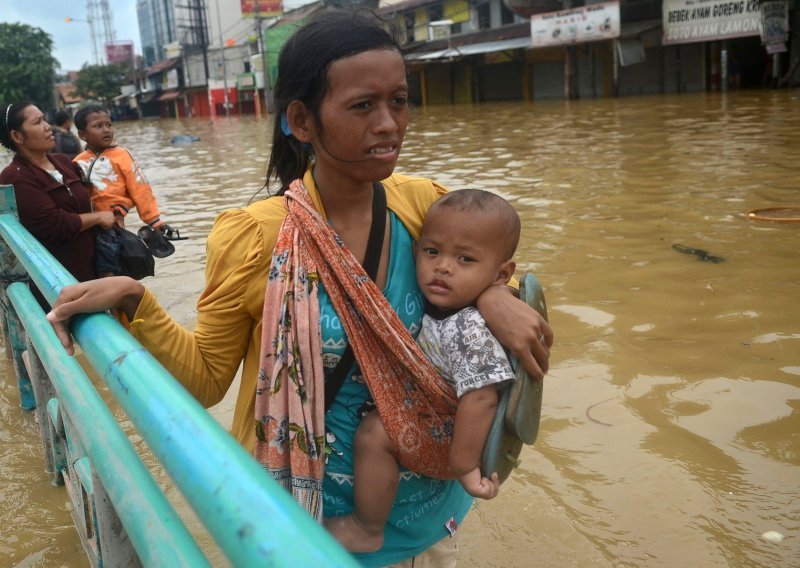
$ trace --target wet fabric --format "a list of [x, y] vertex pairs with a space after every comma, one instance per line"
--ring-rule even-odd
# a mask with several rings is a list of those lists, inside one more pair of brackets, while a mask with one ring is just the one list
[[[384, 544], [379, 552], [354, 555], [364, 568], [380, 567], [422, 553], [448, 533], [447, 524], [452, 518], [460, 524], [473, 500], [456, 480], [446, 481], [429, 478], [401, 468], [395, 500], [384, 528]], [[359, 366], [355, 364], [351, 374], [347, 377], [325, 418], [326, 438], [331, 450], [327, 455], [323, 487], [324, 495], [324, 517], [330, 517], [351, 514], [353, 510], [353, 494], [354, 486], [353, 463], [354, 456], [353, 443], [356, 431], [365, 412], [375, 408]], [[419, 334], [425, 299], [417, 285], [414, 259], [411, 253], [413, 242], [412, 237], [394, 213], [390, 212], [389, 221], [391, 232], [388, 271], [383, 293], [412, 336]], [[319, 294], [323, 348], [323, 361], [327, 370], [336, 365], [346, 343], [346, 337], [340, 321], [325, 290], [324, 284], [320, 284]]]
[[391, 441], [396, 458], [402, 466], [431, 477], [450, 479], [448, 459], [456, 402], [455, 395], [441, 380], [385, 298], [364, 272], [362, 267], [315, 209], [302, 182], [297, 179], [284, 196], [288, 213], [278, 236], [268, 280], [264, 306], [261, 360], [255, 406], [257, 439], [254, 454], [278, 481], [291, 490], [296, 500], [319, 519], [322, 515], [321, 482], [324, 469], [325, 440], [324, 431], [324, 377], [319, 327], [318, 279], [321, 278], [343, 324]]
[[[219, 215], [208, 237], [204, 292], [197, 302], [197, 323], [190, 332], [171, 318], [147, 289], [131, 325], [131, 333], [205, 406], [217, 404], [226, 395], [241, 367], [241, 385], [237, 394], [231, 433], [251, 453], [255, 444], [254, 409], [260, 352], [265, 288], [278, 231], [287, 214], [283, 197], [273, 197], [252, 202], [245, 208], [225, 211]], [[379, 552], [357, 555], [358, 562], [368, 568], [382, 567], [422, 552], [447, 535], [445, 524], [453, 516], [459, 523], [468, 512], [472, 499], [456, 480], [440, 481], [411, 472], [402, 472], [396, 501], [385, 529], [385, 545]], [[357, 417], [354, 412], [368, 396], [366, 385], [357, 377], [346, 382], [326, 418], [326, 428], [336, 432], [337, 437], [327, 463], [324, 483], [325, 515], [346, 514], [352, 511], [352, 447]], [[432, 203], [447, 190], [433, 180], [396, 173], [381, 182], [386, 191], [388, 210], [397, 217], [401, 230], [393, 226], [391, 258], [401, 259], [404, 267], [413, 275], [410, 241], [419, 237], [424, 215]], [[398, 273], [393, 267], [387, 286], [402, 285], [402, 289], [386, 291], [393, 305], [404, 314], [409, 302], [415, 303], [413, 321], [407, 324], [417, 331], [422, 312], [421, 297], [417, 286], [397, 279]], [[303, 179], [316, 209], [325, 218], [325, 209], [309, 169]], [[321, 318], [330, 317], [330, 311], [321, 306]], [[407, 238], [395, 243], [396, 236], [404, 233]], [[323, 354], [331, 348], [326, 342]]]
[[476, 308], [468, 307], [444, 318], [437, 319], [426, 314], [422, 322], [422, 329], [416, 340], [428, 358], [441, 375], [455, 391], [459, 398], [469, 392], [491, 385], [498, 385], [516, 378], [503, 348], [487, 327], [485, 321]]
[[99, 275], [113, 274], [118, 276], [121, 272], [121, 268], [119, 260], [119, 256], [122, 243], [121, 235], [117, 226], [109, 229], [98, 229], [96, 232], [96, 253], [95, 262], [96, 270]]

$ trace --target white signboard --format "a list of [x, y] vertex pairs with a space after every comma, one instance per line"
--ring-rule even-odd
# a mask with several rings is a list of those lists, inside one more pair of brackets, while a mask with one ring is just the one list
[[167, 81], [164, 87], [166, 89], [175, 89], [179, 87], [178, 73], [177, 69], [172, 69], [167, 72]]
[[739, 37], [759, 35], [759, 23], [760, 17], [759, 0], [663, 0], [663, 45], [711, 41]]
[[531, 15], [531, 34], [533, 47], [542, 47], [580, 43], [612, 39], [620, 36], [620, 10], [618, 1], [608, 2], [588, 5], [566, 10]]
[[762, 23], [761, 34], [762, 42], [767, 45], [776, 44], [782, 44], [788, 40], [789, 23], [788, 16], [788, 3], [784, 0], [767, 0], [761, 2], [761, 9]]

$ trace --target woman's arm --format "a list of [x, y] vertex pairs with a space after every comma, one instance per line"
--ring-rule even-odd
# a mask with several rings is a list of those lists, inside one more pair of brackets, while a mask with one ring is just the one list
[[57, 205], [48, 192], [43, 191], [35, 179], [15, 179], [13, 183], [20, 222], [42, 243], [54, 243], [69, 240], [82, 231], [83, 222], [79, 213], [64, 210]]
[[543, 378], [549, 367], [550, 348], [554, 338], [552, 328], [537, 311], [515, 296], [515, 290], [505, 285], [494, 285], [483, 292], [477, 301], [477, 307], [492, 333], [502, 344], [514, 354], [531, 377], [539, 379]]
[[205, 406], [216, 404], [226, 393], [244, 356], [261, 310], [253, 310], [248, 298], [252, 287], [260, 287], [260, 308], [263, 304], [264, 286], [270, 255], [264, 253], [264, 241], [258, 223], [245, 212], [235, 211], [222, 214], [209, 237], [205, 290], [198, 303], [197, 324], [193, 332], [189, 332], [172, 319], [143, 285], [126, 278], [107, 278], [64, 288], [48, 316], [66, 347], [70, 345], [67, 330], [68, 319], [74, 314], [94, 312], [114, 308], [123, 310], [131, 323], [131, 334]]
[[96, 313], [111, 309], [119, 310], [126, 315], [128, 321], [132, 321], [145, 292], [145, 287], [140, 283], [128, 277], [110, 277], [77, 284], [65, 287], [59, 295], [46, 317], [51, 322], [60, 341], [70, 355], [74, 355], [74, 349], [68, 327], [69, 320], [74, 315], [84, 313]]

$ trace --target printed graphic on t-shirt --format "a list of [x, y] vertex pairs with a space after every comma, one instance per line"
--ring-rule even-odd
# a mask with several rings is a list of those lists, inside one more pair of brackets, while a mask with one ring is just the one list
[[514, 375], [502, 346], [487, 328], [485, 322], [476, 308], [468, 307], [440, 321], [425, 315], [422, 324], [422, 329], [417, 339], [419, 345], [439, 372], [456, 390], [457, 396], [461, 397], [466, 393], [490, 385], [514, 379]]

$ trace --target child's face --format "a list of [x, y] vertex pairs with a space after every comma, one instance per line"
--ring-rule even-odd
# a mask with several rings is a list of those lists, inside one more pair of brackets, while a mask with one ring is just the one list
[[426, 218], [422, 235], [415, 247], [415, 253], [418, 284], [429, 302], [440, 309], [449, 310], [459, 309], [473, 304], [480, 294], [491, 285], [505, 283], [512, 277], [516, 263], [504, 257], [507, 244], [502, 223], [493, 215], [480, 212], [467, 212], [448, 207], [433, 207]]
[[86, 129], [79, 131], [79, 135], [87, 144], [90, 149], [98, 151], [112, 146], [114, 141], [114, 133], [110, 116], [108, 113], [100, 112], [94, 112], [87, 115]]

